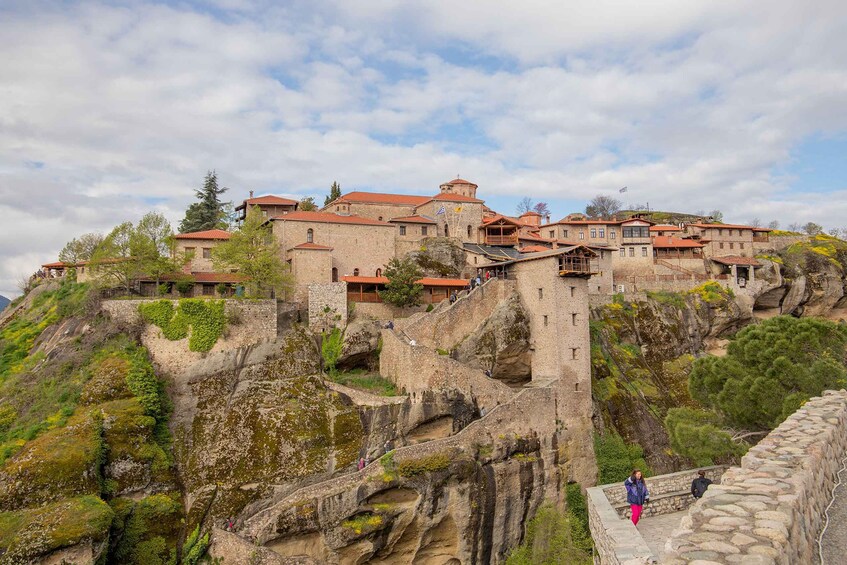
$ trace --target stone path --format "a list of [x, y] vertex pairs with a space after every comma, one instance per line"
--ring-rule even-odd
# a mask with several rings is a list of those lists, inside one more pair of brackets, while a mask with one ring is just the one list
[[843, 484], [836, 487], [833, 503], [828, 512], [829, 523], [821, 541], [821, 551], [823, 558], [820, 565], [833, 565], [844, 563], [844, 557], [847, 553], [847, 471], [841, 471], [839, 475]]
[[687, 514], [687, 510], [677, 512], [643, 518], [639, 521], [637, 528], [648, 545], [653, 552], [654, 557], [660, 558], [664, 549], [665, 543], [672, 533], [678, 526], [683, 516]]

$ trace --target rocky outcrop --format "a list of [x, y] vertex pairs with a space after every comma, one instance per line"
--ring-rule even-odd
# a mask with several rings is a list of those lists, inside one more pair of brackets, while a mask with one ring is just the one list
[[453, 351], [453, 355], [455, 359], [471, 367], [491, 371], [492, 377], [508, 384], [520, 384], [529, 381], [531, 377], [531, 360], [529, 319], [518, 294], [514, 293], [497, 307], [489, 318]]
[[449, 238], [441, 237], [432, 237], [422, 240], [420, 250], [410, 252], [406, 256], [417, 264], [425, 276], [440, 277], [459, 277], [466, 264], [465, 251], [457, 241]]
[[343, 370], [358, 367], [372, 368], [378, 364], [378, 352], [381, 326], [379, 322], [367, 320], [358, 320], [349, 323], [343, 333], [342, 350], [336, 364], [338, 368]]

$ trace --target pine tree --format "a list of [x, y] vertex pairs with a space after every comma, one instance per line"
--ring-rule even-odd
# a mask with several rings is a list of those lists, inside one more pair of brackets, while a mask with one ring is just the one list
[[218, 187], [216, 172], [212, 170], [207, 173], [203, 188], [194, 192], [199, 202], [192, 203], [186, 211], [185, 217], [179, 227], [181, 233], [186, 233], [213, 229], [217, 228], [222, 229], [226, 227], [226, 208], [230, 203], [221, 201], [220, 196], [229, 189]]
[[341, 196], [341, 188], [337, 181], [334, 181], [330, 189], [330, 193], [325, 198], [324, 206], [329, 205], [333, 201]]
[[385, 275], [389, 280], [384, 291], [380, 291], [379, 295], [384, 301], [396, 306], [411, 306], [418, 305], [423, 292], [423, 286], [417, 282], [422, 277], [422, 273], [416, 264], [408, 258], [401, 259], [391, 258], [385, 270]]

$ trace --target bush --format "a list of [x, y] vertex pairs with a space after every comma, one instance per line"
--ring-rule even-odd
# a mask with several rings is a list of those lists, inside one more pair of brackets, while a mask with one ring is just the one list
[[205, 352], [211, 349], [223, 333], [226, 322], [225, 313], [225, 305], [223, 301], [189, 298], [180, 300], [175, 310], [172, 301], [164, 300], [139, 305], [139, 312], [144, 320], [155, 325], [161, 329], [165, 338], [169, 340], [179, 340], [188, 336], [190, 326], [189, 351]]
[[158, 285], [157, 290], [159, 295], [166, 295], [170, 293], [171, 289], [171, 285], [167, 283], [162, 283]]
[[229, 295], [229, 290], [230, 288], [228, 284], [224, 283], [220, 283], [216, 285], [215, 289], [219, 296], [224, 297]]
[[578, 539], [574, 536], [572, 512], [562, 513], [553, 506], [548, 504], [541, 507], [533, 519], [529, 521], [523, 543], [519, 547], [512, 551], [506, 561], [506, 565], [556, 565], [560, 564], [577, 565], [590, 565], [592, 561], [590, 549], [584, 549], [586, 542], [584, 538]]
[[642, 448], [636, 444], [627, 444], [617, 433], [609, 433], [604, 436], [595, 433], [594, 440], [594, 447], [599, 473], [598, 480], [600, 484], [607, 484], [624, 481], [631, 473], [634, 468], [640, 469], [645, 477], [651, 474], [644, 458]]
[[195, 282], [192, 280], [179, 280], [174, 285], [178, 292], [183, 295], [189, 295], [193, 289]]
[[321, 350], [325, 371], [331, 375], [335, 375], [337, 371], [336, 364], [341, 354], [343, 342], [341, 332], [339, 328], [334, 328], [328, 333], [324, 333], [321, 346]]
[[449, 454], [445, 453], [439, 453], [418, 458], [401, 461], [395, 464], [397, 472], [400, 476], [407, 477], [412, 477], [427, 473], [440, 471], [448, 468], [451, 460]]
[[432, 312], [434, 309], [434, 307], [432, 303], [428, 304], [425, 311], [428, 312]]
[[693, 460], [696, 466], [705, 466], [714, 465], [716, 459], [735, 456], [743, 454], [746, 448], [742, 445], [734, 442], [729, 434], [721, 428], [719, 416], [712, 412], [687, 408], [671, 408], [665, 419], [665, 426], [668, 431], [672, 449], [677, 453]]

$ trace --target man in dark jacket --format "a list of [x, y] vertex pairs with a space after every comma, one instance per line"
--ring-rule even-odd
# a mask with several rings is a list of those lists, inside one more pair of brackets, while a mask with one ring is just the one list
[[705, 477], [705, 471], [701, 470], [698, 473], [699, 477], [693, 480], [691, 487], [691, 492], [695, 499], [701, 498], [707, 489], [710, 484], [713, 482]]

